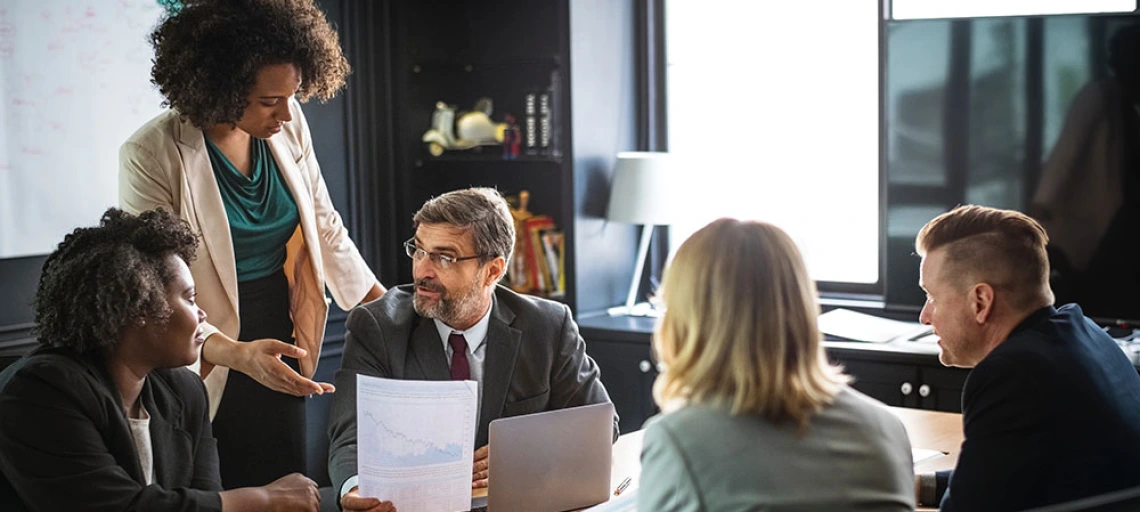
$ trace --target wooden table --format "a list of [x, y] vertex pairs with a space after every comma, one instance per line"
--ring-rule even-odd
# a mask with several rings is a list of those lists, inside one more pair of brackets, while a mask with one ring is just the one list
[[[960, 414], [906, 408], [892, 407], [890, 409], [903, 423], [908, 433], [912, 448], [940, 450], [948, 455], [915, 465], [915, 473], [924, 473], [952, 469], [956, 464], [962, 441], [962, 422]], [[630, 477], [631, 483], [626, 490], [631, 491], [638, 487], [641, 468], [640, 455], [644, 429], [621, 435], [613, 448], [613, 456], [611, 482], [611, 489], [616, 489], [625, 478]], [[486, 495], [486, 489], [473, 490], [473, 497], [481, 497]]]
[[901, 419], [908, 432], [912, 448], [933, 449], [945, 452], [947, 456], [915, 465], [915, 473], [925, 473], [953, 469], [957, 461], [963, 439], [961, 414], [891, 407], [891, 412]]

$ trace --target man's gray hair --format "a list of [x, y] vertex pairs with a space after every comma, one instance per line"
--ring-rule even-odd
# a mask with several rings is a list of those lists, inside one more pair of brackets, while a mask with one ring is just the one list
[[420, 224], [445, 224], [468, 230], [472, 233], [475, 253], [481, 255], [480, 262], [484, 263], [501, 255], [509, 265], [516, 238], [514, 221], [507, 202], [497, 190], [492, 188], [478, 187], [452, 191], [428, 200], [413, 217], [414, 228], [418, 228]]

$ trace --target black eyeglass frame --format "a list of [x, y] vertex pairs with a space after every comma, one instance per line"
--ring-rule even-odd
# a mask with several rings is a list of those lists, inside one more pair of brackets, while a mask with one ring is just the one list
[[[456, 263], [479, 258], [490, 257], [486, 254], [480, 254], [462, 257], [455, 257], [435, 252], [429, 252], [415, 245], [414, 238], [404, 241], [405, 251], [408, 257], [415, 261], [421, 261], [425, 256], [442, 269], [447, 269]], [[423, 252], [424, 256], [417, 258], [415, 254]]]

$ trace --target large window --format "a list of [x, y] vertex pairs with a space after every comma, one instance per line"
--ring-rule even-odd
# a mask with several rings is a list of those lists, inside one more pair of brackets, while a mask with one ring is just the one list
[[960, 18], [967, 17], [1088, 13], [1132, 12], [1136, 7], [1136, 0], [892, 0], [891, 5], [891, 18], [900, 19]]
[[768, 221], [786, 230], [798, 244], [816, 281], [873, 284], [879, 282], [879, 14], [877, 1], [846, 1], [749, 2], [736, 0], [666, 0], [668, 147], [701, 186], [693, 187], [689, 225], [674, 227], [672, 239], [677, 243], [712, 218], [727, 216]]

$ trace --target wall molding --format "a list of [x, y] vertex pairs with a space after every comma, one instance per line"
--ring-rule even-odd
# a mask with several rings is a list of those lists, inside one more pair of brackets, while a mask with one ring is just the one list
[[343, 25], [339, 26], [345, 54], [353, 67], [345, 91], [345, 128], [348, 157], [348, 180], [350, 203], [347, 214], [352, 236], [366, 260], [385, 286], [393, 286], [399, 282], [398, 264], [401, 249], [390, 241], [396, 231], [396, 214], [397, 195], [394, 185], [394, 159], [391, 85], [387, 77], [391, 77], [390, 2], [360, 2], [342, 1]]

